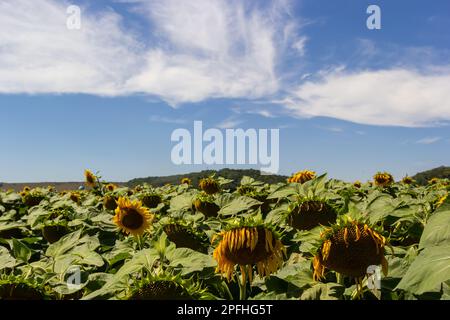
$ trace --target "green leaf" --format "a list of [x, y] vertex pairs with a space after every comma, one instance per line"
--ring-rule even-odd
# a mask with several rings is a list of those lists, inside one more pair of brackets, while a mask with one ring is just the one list
[[166, 252], [166, 257], [170, 263], [169, 265], [173, 267], [181, 267], [181, 271], [183, 275], [198, 271], [202, 271], [204, 268], [215, 267], [216, 263], [212, 257], [212, 256], [201, 253], [188, 248], [177, 248], [174, 250]]
[[297, 189], [292, 185], [283, 185], [267, 197], [267, 199], [273, 199], [286, 198], [291, 196], [297, 194]]
[[426, 292], [432, 292], [439, 290], [439, 286], [444, 282], [450, 279], [450, 245], [440, 246], [425, 248], [413, 262], [403, 278], [398, 285], [396, 289], [401, 289], [416, 294], [422, 294]]
[[16, 259], [13, 259], [15, 258], [11, 256], [7, 249], [7, 248], [0, 246], [0, 270], [7, 268], [13, 268], [16, 264]]
[[345, 287], [339, 284], [335, 283], [319, 283], [308, 289], [303, 292], [300, 298], [302, 300], [336, 300], [341, 299], [345, 291]]
[[81, 300], [100, 299], [111, 295], [115, 292], [125, 289], [127, 284], [126, 281], [132, 274], [144, 268], [151, 270], [155, 262], [159, 257], [158, 252], [154, 249], [145, 249], [136, 253], [132, 259], [128, 261], [119, 269], [117, 273], [107, 280], [103, 287], [89, 294]]
[[440, 210], [440, 207], [433, 216], [429, 220], [423, 231], [420, 241], [419, 248], [424, 248], [441, 245], [450, 245], [450, 207], [446, 210]]
[[13, 252], [14, 257], [18, 260], [23, 261], [21, 262], [27, 263], [31, 257], [33, 251], [21, 241], [16, 239], [12, 239], [10, 242], [10, 245]]
[[235, 198], [225, 205], [220, 209], [219, 214], [224, 215], [232, 215], [249, 209], [253, 207], [258, 206], [262, 204], [263, 203], [252, 198], [245, 196], [240, 196]]
[[68, 234], [64, 236], [58, 241], [50, 245], [47, 249], [46, 254], [47, 256], [56, 257], [56, 256], [61, 255], [68, 251], [77, 245], [79, 240], [81, 236], [82, 231], [81, 229], [74, 232]]

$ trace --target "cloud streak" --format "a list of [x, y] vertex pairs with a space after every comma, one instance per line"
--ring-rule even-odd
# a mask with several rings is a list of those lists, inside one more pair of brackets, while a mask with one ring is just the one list
[[421, 144], [433, 144], [441, 140], [443, 138], [439, 137], [425, 137], [427, 138], [423, 138], [417, 141], [416, 142], [416, 143]]

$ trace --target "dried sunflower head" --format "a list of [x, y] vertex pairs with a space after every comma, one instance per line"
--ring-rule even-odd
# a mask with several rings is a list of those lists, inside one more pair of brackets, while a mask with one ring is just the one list
[[207, 194], [214, 194], [219, 192], [220, 190], [220, 186], [218, 180], [213, 177], [208, 177], [200, 180], [199, 184], [199, 188], [204, 192]]
[[351, 220], [342, 223], [338, 223], [325, 231], [321, 235], [321, 243], [313, 260], [314, 276], [314, 280], [319, 280], [323, 277], [326, 268], [351, 277], [358, 278], [364, 277], [367, 273], [367, 268], [372, 265], [382, 265], [384, 274], [387, 274], [387, 262], [384, 255], [384, 248], [386, 244], [386, 239], [379, 233], [373, 229], [367, 224]]
[[217, 245], [213, 253], [214, 258], [218, 264], [216, 272], [220, 273], [226, 277], [229, 282], [235, 274], [235, 267], [239, 267], [241, 272], [242, 282], [244, 284], [249, 281], [251, 284], [255, 267], [256, 273], [262, 278], [268, 277], [271, 274], [276, 272], [283, 264], [286, 249], [279, 238], [279, 235], [270, 227], [261, 223], [255, 222], [245, 222], [241, 221], [232, 225], [213, 238], [213, 242], [218, 239]]

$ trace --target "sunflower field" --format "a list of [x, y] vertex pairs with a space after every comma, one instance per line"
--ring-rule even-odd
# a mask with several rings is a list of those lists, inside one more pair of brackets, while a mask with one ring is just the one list
[[131, 188], [115, 185], [102, 180], [100, 176], [85, 170], [85, 189], [61, 192], [51, 188], [26, 188], [21, 192], [0, 191], [0, 299], [92, 300], [97, 299], [130, 300], [173, 299], [193, 300], [204, 299], [237, 300], [383, 300], [450, 299], [450, 216], [449, 181], [435, 178], [425, 186], [419, 186], [409, 176], [398, 182], [387, 172], [374, 174], [373, 181], [348, 183], [306, 170], [294, 174], [285, 183], [267, 184], [244, 176], [236, 189], [226, 188], [231, 180], [213, 176], [205, 177], [195, 187], [187, 177], [178, 184], [155, 187], [145, 184]]

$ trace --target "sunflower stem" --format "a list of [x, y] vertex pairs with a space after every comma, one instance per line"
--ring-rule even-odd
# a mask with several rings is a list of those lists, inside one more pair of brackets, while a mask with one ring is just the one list
[[246, 300], [247, 296], [246, 298], [246, 283], [245, 281], [241, 281], [241, 279], [238, 280], [240, 291], [240, 298], [238, 299], [242, 300]]
[[345, 284], [344, 280], [344, 276], [342, 274], [338, 273], [336, 273], [337, 283], [343, 285]]

